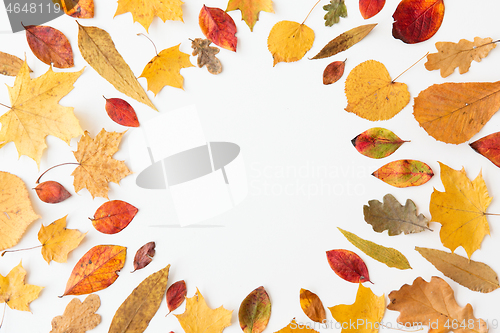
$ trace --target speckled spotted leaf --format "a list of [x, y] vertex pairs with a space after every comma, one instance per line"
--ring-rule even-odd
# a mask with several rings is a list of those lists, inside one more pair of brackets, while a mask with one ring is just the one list
[[238, 315], [240, 326], [244, 333], [261, 333], [266, 328], [270, 318], [271, 312], [271, 304], [269, 296], [262, 285], [251, 292], [243, 301], [240, 306]]
[[401, 188], [413, 186], [418, 186], [424, 184], [431, 179], [434, 174], [431, 168], [426, 164], [420, 161], [414, 160], [399, 160], [388, 163], [371, 174], [390, 185]]
[[402, 140], [395, 134], [391, 131], [380, 127], [374, 127], [360, 134], [350, 141], [358, 152], [368, 157], [379, 159], [389, 156], [393, 153], [404, 143], [409, 141]]

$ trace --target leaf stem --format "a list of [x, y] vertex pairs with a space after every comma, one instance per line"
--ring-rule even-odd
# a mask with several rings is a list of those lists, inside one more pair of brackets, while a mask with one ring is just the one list
[[391, 81], [391, 83], [393, 83], [401, 76], [423, 59], [430, 53], [428, 51], [427, 53], [413, 64], [408, 68], [404, 71]]
[[493, 216], [500, 216], [500, 214], [492, 213], [484, 213], [484, 215]]
[[158, 54], [156, 46], [154, 42], [146, 35], [142, 33], [138, 33], [137, 36], [141, 35], [147, 38], [153, 45], [157, 56], [158, 56]]
[[302, 25], [303, 25], [316, 6], [318, 5], [321, 0], [318, 0], [309, 12], [304, 20], [301, 24]]
[[66, 162], [68, 163], [64, 163], [56, 165], [48, 169], [40, 175], [38, 179], [36, 180], [36, 184], [39, 184], [39, 182], [43, 175], [49, 171], [50, 170], [60, 166], [67, 165], [80, 165], [80, 163], [74, 162]]
[[22, 251], [35, 249], [38, 248], [43, 247], [43, 245], [39, 245], [37, 246], [36, 246], [28, 248], [12, 250], [7, 250], [3, 252], [2, 253], [0, 256], [3, 257], [6, 253]]
[[7, 302], [4, 302], [4, 306], [2, 318], [0, 322], [0, 328], [2, 327], [5, 315], [6, 308], [7, 306]]
[[11, 107], [8, 106], [2, 103], [0, 103], [0, 105], [10, 109]]

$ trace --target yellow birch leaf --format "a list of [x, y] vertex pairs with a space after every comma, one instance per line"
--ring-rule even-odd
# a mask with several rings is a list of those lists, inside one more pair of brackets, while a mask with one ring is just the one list
[[23, 267], [21, 261], [18, 266], [14, 267], [5, 277], [0, 274], [0, 303], [5, 303], [12, 309], [23, 311], [30, 311], [29, 307], [29, 303], [36, 299], [43, 288], [38, 286], [25, 284], [26, 275], [27, 273]]
[[345, 87], [345, 92], [348, 102], [348, 104], [345, 110], [353, 113], [363, 118], [371, 121], [386, 120], [390, 119], [402, 110], [410, 101], [410, 96], [406, 84], [397, 82], [393, 82], [385, 66], [380, 62], [373, 60], [368, 60], [355, 67], [349, 74], [346, 80]]
[[446, 192], [434, 191], [431, 196], [430, 207], [430, 212], [432, 217], [431, 222], [437, 222], [441, 224], [440, 236], [442, 244], [453, 252], [457, 247], [462, 246], [470, 259], [474, 251], [480, 248], [481, 243], [485, 235], [489, 235], [489, 226], [486, 216], [486, 209], [489, 205], [492, 199], [489, 195], [481, 173], [471, 182], [467, 176], [464, 169], [459, 171], [452, 169], [444, 164], [440, 163], [441, 171], [441, 179]]
[[272, 1], [270, 0], [229, 0], [227, 7], [226, 12], [236, 10], [240, 10], [243, 19], [252, 31], [254, 26], [258, 20], [260, 11], [266, 11], [264, 12], [274, 13]]
[[66, 229], [66, 216], [57, 220], [45, 227], [42, 225], [37, 237], [42, 244], [42, 255], [49, 265], [51, 260], [61, 263], [67, 262], [68, 253], [76, 248], [87, 234], [82, 234], [80, 231], [72, 229]]
[[155, 16], [159, 17], [164, 23], [166, 20], [183, 21], [182, 14], [183, 16], [182, 7], [183, 2], [179, 0], [118, 0], [118, 7], [115, 13], [114, 17], [129, 12], [132, 14], [134, 22], [139, 22], [147, 31]]
[[146, 65], [140, 77], [146, 78], [148, 83], [148, 90], [152, 91], [156, 96], [163, 87], [167, 85], [178, 88], [183, 89], [183, 83], [184, 79], [180, 73], [180, 69], [194, 66], [190, 61], [189, 54], [184, 53], [179, 50], [180, 43], [177, 45], [163, 50]]
[[268, 37], [268, 48], [272, 55], [274, 61], [273, 66], [280, 62], [294, 62], [302, 59], [305, 54], [312, 46], [315, 38], [314, 31], [306, 25], [291, 21], [280, 21], [273, 26]]

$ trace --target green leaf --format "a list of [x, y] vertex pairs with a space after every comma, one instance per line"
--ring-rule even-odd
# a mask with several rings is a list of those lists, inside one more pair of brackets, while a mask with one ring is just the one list
[[333, 24], [339, 23], [340, 17], [346, 18], [344, 17], [347, 17], [347, 9], [344, 0], [330, 0], [330, 4], [323, 6], [323, 9], [328, 12], [326, 13], [324, 17], [325, 21], [325, 26], [333, 26]]
[[249, 294], [243, 301], [240, 306], [238, 315], [239, 317], [240, 326], [244, 333], [261, 333], [266, 327], [269, 321], [271, 310], [271, 305], [269, 296], [262, 285]]
[[389, 156], [397, 150], [404, 142], [409, 142], [401, 139], [391, 131], [380, 127], [374, 127], [360, 134], [350, 141], [359, 153], [371, 158], [378, 159]]

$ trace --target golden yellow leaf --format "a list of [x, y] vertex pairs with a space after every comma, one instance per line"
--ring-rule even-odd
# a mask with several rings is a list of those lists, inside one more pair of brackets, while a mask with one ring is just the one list
[[83, 303], [77, 298], [72, 299], [70, 303], [66, 307], [62, 316], [58, 316], [54, 317], [51, 323], [52, 325], [52, 330], [48, 333], [84, 333], [93, 329], [101, 322], [101, 316], [95, 313], [101, 304], [99, 296], [95, 294], [91, 294], [85, 299]]
[[260, 11], [266, 11], [264, 12], [274, 13], [272, 1], [270, 0], [229, 0], [227, 7], [226, 12], [236, 10], [240, 10], [243, 19], [252, 31], [255, 24], [258, 20]]
[[457, 247], [462, 246], [470, 259], [473, 252], [480, 248], [481, 243], [485, 235], [489, 235], [489, 225], [486, 217], [487, 213], [485, 212], [492, 199], [489, 195], [481, 173], [471, 182], [467, 176], [463, 168], [459, 171], [452, 169], [444, 164], [440, 163], [441, 171], [441, 179], [446, 192], [441, 192], [434, 189], [431, 198], [430, 204], [431, 222], [437, 222], [442, 224], [440, 235], [442, 244], [453, 252]]
[[74, 155], [80, 165], [73, 171], [75, 192], [77, 192], [86, 187], [94, 199], [96, 197], [108, 198], [107, 194], [109, 190], [108, 183], [113, 182], [118, 184], [120, 180], [131, 173], [123, 161], [119, 161], [111, 158], [117, 151], [122, 137], [124, 133], [108, 132], [102, 129], [98, 135], [93, 140], [89, 135], [87, 130], [78, 143], [78, 148]]
[[296, 322], [295, 317], [288, 325], [274, 333], [320, 333], [309, 326], [311, 325], [299, 323]]
[[13, 76], [17, 76], [19, 71], [23, 65], [24, 61], [17, 57], [0, 51], [0, 74], [4, 75]]
[[373, 60], [368, 60], [355, 67], [349, 74], [346, 80], [345, 87], [345, 92], [348, 102], [348, 104], [345, 110], [353, 113], [365, 119], [373, 121], [382, 120], [387, 120], [393, 117], [403, 109], [410, 102], [410, 96], [406, 84], [397, 82], [393, 82], [385, 66], [380, 62]]
[[163, 50], [146, 65], [140, 77], [146, 77], [148, 84], [148, 90], [152, 91], [156, 96], [162, 88], [166, 85], [178, 88], [183, 89], [183, 83], [184, 79], [180, 73], [180, 69], [194, 66], [190, 61], [189, 54], [184, 53], [179, 50], [180, 43], [179, 45], [168, 48]]
[[183, 21], [182, 14], [183, 16], [182, 7], [183, 2], [179, 0], [119, 0], [117, 9], [114, 16], [120, 15], [129, 12], [132, 14], [134, 22], [139, 22], [147, 31], [155, 16], [157, 16], [165, 22], [166, 20]]
[[61, 263], [67, 262], [68, 253], [77, 247], [86, 235], [77, 230], [71, 229], [66, 229], [66, 216], [53, 222], [46, 227], [42, 225], [37, 237], [42, 244], [42, 255], [49, 265], [51, 260]]
[[[367, 333], [378, 332], [379, 326], [384, 315], [385, 309], [385, 299], [384, 295], [380, 296], [376, 296], [371, 290], [370, 288], [365, 287], [360, 283], [354, 304], [350, 305], [346, 305], [342, 304], [329, 308], [334, 319], [342, 325], [342, 333]], [[350, 325], [353, 321], [356, 325]]]
[[224, 309], [222, 305], [216, 309], [211, 309], [206, 303], [204, 298], [197, 288], [196, 294], [190, 298], [186, 298], [186, 309], [184, 313], [176, 316], [185, 332], [186, 333], [220, 333], [227, 327], [231, 325], [232, 309], [231, 311]]
[[268, 48], [272, 55], [274, 61], [273, 66], [280, 62], [293, 62], [302, 59], [305, 54], [312, 46], [315, 38], [314, 31], [306, 25], [291, 21], [280, 21], [273, 26], [268, 37]]
[[13, 87], [8, 87], [12, 108], [0, 117], [1, 128], [0, 133], [0, 148], [11, 141], [15, 143], [19, 155], [25, 155], [33, 159], [39, 165], [43, 151], [47, 146], [44, 139], [48, 135], [56, 136], [69, 144], [71, 139], [83, 133], [72, 107], [65, 107], [58, 104], [59, 100], [71, 91], [74, 83], [82, 73], [83, 69], [78, 72], [66, 72], [56, 73], [51, 68], [43, 75], [35, 79], [30, 78], [29, 69], [25, 61], [15, 80]]
[[9, 173], [0, 171], [0, 251], [9, 248], [17, 244], [27, 228], [31, 223], [40, 217], [33, 210], [25, 184], [19, 177]]
[[0, 274], [0, 303], [5, 303], [12, 309], [24, 311], [30, 311], [29, 307], [29, 303], [36, 299], [43, 288], [35, 285], [25, 285], [26, 271], [22, 266], [21, 261], [18, 266], [14, 267], [5, 277]]
[[459, 69], [459, 73], [462, 74], [467, 73], [473, 60], [480, 62], [482, 58], [485, 58], [492, 49], [496, 47], [491, 38], [485, 38], [475, 37], [473, 42], [463, 39], [461, 39], [458, 43], [446, 42], [436, 42], [437, 53], [432, 53], [427, 56], [427, 61], [425, 64], [426, 69], [430, 71], [440, 69], [440, 73], [442, 77], [446, 77], [452, 74], [457, 66]]

